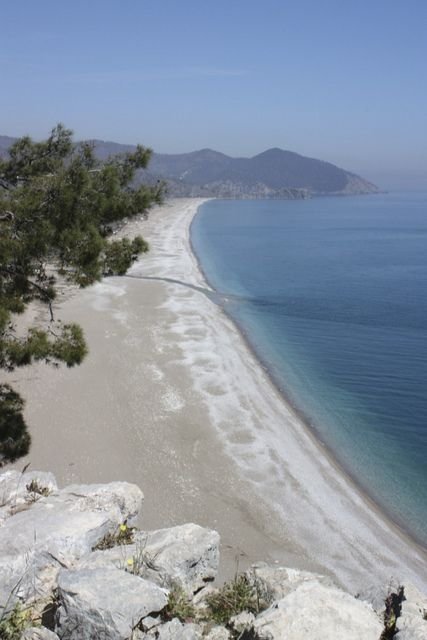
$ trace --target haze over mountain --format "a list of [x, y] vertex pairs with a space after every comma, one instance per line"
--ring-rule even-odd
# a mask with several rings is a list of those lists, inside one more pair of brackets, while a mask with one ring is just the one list
[[[277, 148], [273, 148], [249, 158], [234, 158], [210, 149], [204, 149], [184, 154], [153, 154], [148, 171], [141, 171], [138, 176], [138, 181], [153, 181], [161, 179], [167, 181], [169, 194], [175, 196], [209, 196], [239, 198], [301, 198], [319, 195], [341, 195], [375, 193], [379, 191], [375, 185], [355, 174], [340, 168], [328, 162], [306, 157], [293, 152]], [[104, 160], [112, 155], [133, 151], [135, 146], [97, 140], [91, 140], [100, 159]], [[14, 139], [6, 136], [0, 136], [0, 154], [4, 155]]]

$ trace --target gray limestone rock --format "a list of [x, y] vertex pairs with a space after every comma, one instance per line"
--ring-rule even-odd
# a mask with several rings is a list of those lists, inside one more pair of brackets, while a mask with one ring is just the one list
[[417, 590], [416, 587], [409, 583], [405, 583], [404, 590], [404, 598], [401, 608], [401, 614], [397, 620], [397, 627], [399, 631], [396, 635], [396, 640], [427, 640], [427, 597]]
[[133, 629], [144, 617], [162, 610], [168, 602], [167, 591], [141, 578], [117, 569], [100, 568], [102, 569], [72, 571], [62, 570], [58, 577], [58, 594], [60, 605], [57, 614], [57, 623], [56, 630], [60, 638], [71, 640], [89, 640], [100, 637], [104, 640], [119, 640], [129, 638]]
[[395, 579], [390, 579], [388, 584], [373, 585], [365, 588], [357, 594], [358, 598], [371, 604], [374, 610], [381, 616], [383, 616], [385, 609], [385, 602], [387, 598], [392, 592], [396, 593], [399, 591], [401, 584]]
[[[132, 635], [132, 640], [202, 640], [203, 635], [202, 630], [198, 625], [190, 623], [184, 624], [179, 619], [175, 618], [172, 620], [163, 624], [159, 623], [146, 632], [136, 629]], [[143, 624], [145, 629], [145, 618]], [[222, 638], [218, 638], [218, 640], [223, 640]], [[228, 640], [228, 637], [224, 640]]]
[[29, 506], [46, 495], [56, 492], [58, 489], [55, 477], [51, 472], [33, 471], [22, 473], [14, 470], [10, 470], [0, 474], [0, 523], [18, 510]]
[[25, 630], [21, 636], [21, 640], [60, 640], [56, 633], [53, 632], [44, 627], [32, 627]]
[[[396, 624], [398, 631], [395, 636], [396, 640], [427, 640], [427, 597], [420, 592], [415, 586], [405, 581], [403, 585], [404, 595], [401, 605], [401, 613], [397, 620]], [[388, 596], [392, 593], [398, 593], [402, 585], [396, 580], [391, 580], [387, 585], [378, 585], [368, 588], [359, 594], [359, 598], [370, 603], [378, 614], [383, 621], [385, 609], [385, 602]]]
[[145, 616], [143, 622], [143, 627], [144, 631], [148, 631], [155, 627], [159, 626], [161, 624], [161, 620], [157, 617], [151, 616]]
[[78, 558], [87, 553], [109, 532], [114, 532], [123, 520], [135, 517], [140, 507], [143, 496], [139, 488], [127, 483], [116, 482], [108, 485], [75, 485], [40, 499], [14, 514], [9, 516], [0, 523], [0, 604], [8, 602], [12, 606], [16, 596], [25, 601], [47, 596], [54, 586], [57, 573], [61, 567], [70, 567]]
[[152, 561], [158, 573], [169, 582], [177, 584], [189, 592], [195, 592], [208, 582], [214, 579], [217, 573], [219, 561], [219, 547], [220, 537], [216, 531], [208, 529], [190, 523], [170, 528], [139, 534], [136, 544], [140, 546]]
[[161, 585], [177, 584], [183, 588], [189, 593], [195, 592], [216, 576], [219, 560], [219, 534], [212, 530], [206, 529], [194, 524], [185, 524], [177, 527], [150, 532], [139, 532], [135, 534], [135, 542], [130, 545], [122, 545], [103, 551], [98, 551], [85, 555], [78, 563], [78, 568], [112, 567], [124, 569]]
[[263, 563], [259, 563], [254, 565], [246, 572], [246, 576], [255, 587], [262, 598], [268, 602], [281, 599], [300, 585], [314, 580], [320, 584], [332, 587], [336, 586], [329, 577], [317, 574], [290, 568], [282, 567], [273, 567]]
[[229, 622], [234, 631], [241, 633], [245, 630], [249, 629], [253, 626], [255, 619], [255, 614], [245, 611], [244, 611], [239, 614], [232, 617]]
[[158, 635], [156, 636], [157, 640], [201, 640], [202, 636], [202, 632], [199, 626], [195, 624], [182, 624], [178, 619], [173, 619], [173, 620], [165, 624], [158, 628]]
[[371, 606], [334, 587], [327, 586], [314, 579], [303, 583], [280, 600], [276, 602], [256, 618], [254, 628], [260, 640], [307, 640], [313, 638], [327, 640], [377, 640], [381, 634], [383, 626], [377, 615], [373, 610]]
[[206, 636], [206, 640], [229, 640], [230, 638], [230, 633], [225, 627], [221, 626], [214, 626], [209, 632]]

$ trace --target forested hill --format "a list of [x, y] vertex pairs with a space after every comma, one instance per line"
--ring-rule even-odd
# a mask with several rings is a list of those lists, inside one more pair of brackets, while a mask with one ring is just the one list
[[[153, 154], [148, 171], [141, 172], [140, 179], [152, 181], [164, 178], [168, 183], [169, 194], [175, 196], [212, 196], [242, 198], [295, 198], [322, 195], [341, 195], [374, 193], [378, 192], [378, 188], [363, 178], [327, 162], [307, 157], [277, 148], [273, 148], [250, 158], [234, 158], [213, 150], [207, 149], [181, 154]], [[104, 159], [113, 154], [135, 151], [135, 146], [97, 140], [93, 140], [98, 157]], [[4, 155], [14, 139], [0, 135], [0, 155]]]

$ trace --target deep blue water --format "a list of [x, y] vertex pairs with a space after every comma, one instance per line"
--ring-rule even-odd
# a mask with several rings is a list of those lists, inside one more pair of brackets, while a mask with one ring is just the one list
[[285, 395], [302, 413], [343, 466], [394, 519], [427, 546], [427, 193], [317, 199], [302, 201], [211, 201], [203, 205], [192, 225], [192, 242], [207, 278], [217, 291], [231, 297], [224, 301], [225, 310], [235, 319]]

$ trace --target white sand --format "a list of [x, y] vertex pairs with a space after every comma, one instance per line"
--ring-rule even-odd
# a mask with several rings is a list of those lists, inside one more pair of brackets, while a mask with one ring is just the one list
[[208, 289], [189, 246], [189, 225], [202, 200], [184, 199], [164, 205], [151, 213], [148, 221], [132, 222], [125, 230], [130, 236], [140, 231], [150, 243], [151, 251], [132, 267], [127, 278], [111, 278], [74, 296], [61, 305], [59, 317], [83, 324], [91, 351], [81, 368], [55, 371], [41, 365], [12, 375], [27, 399], [27, 419], [32, 426], [33, 444], [30, 456], [16, 466], [31, 460], [32, 468], [52, 469], [62, 482], [122, 479], [139, 483], [147, 497], [142, 525], [151, 528], [192, 520], [218, 529], [223, 539], [224, 575], [233, 574], [237, 555], [241, 567], [259, 559], [328, 572], [351, 591], [393, 578], [410, 581], [427, 590], [427, 555], [390, 524], [339, 469], [276, 390], [233, 324], [206, 295]]

